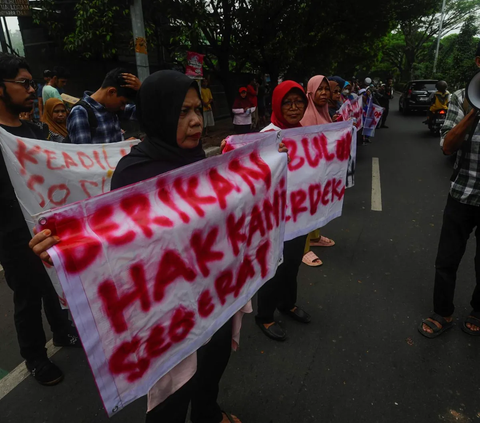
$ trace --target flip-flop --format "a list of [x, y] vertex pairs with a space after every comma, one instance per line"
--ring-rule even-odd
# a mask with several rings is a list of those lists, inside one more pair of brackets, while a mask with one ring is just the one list
[[308, 252], [308, 253], [303, 256], [302, 262], [307, 265], [313, 267], [317, 267], [323, 265], [323, 263], [317, 255], [311, 251]]
[[474, 331], [467, 327], [466, 324], [469, 323], [478, 327], [480, 327], [480, 312], [478, 312], [472, 311], [468, 317], [464, 321], [462, 326], [462, 330], [466, 333], [472, 336], [480, 336], [480, 331]]
[[[228, 419], [230, 423], [241, 423], [239, 419], [235, 416], [231, 414], [224, 411], [222, 411], [222, 414], [226, 416]], [[235, 419], [237, 420], [234, 420]]]
[[331, 247], [335, 245], [335, 243], [333, 240], [323, 236], [322, 235], [318, 241], [314, 241], [310, 240], [310, 246], [327, 247]]
[[[424, 318], [418, 327], [418, 331], [424, 336], [430, 339], [436, 338], [449, 329], [453, 327], [453, 320], [450, 322], [446, 321], [443, 317], [435, 313], [433, 313], [429, 318], [439, 323], [442, 327], [440, 328], [433, 322]], [[423, 323], [432, 329], [433, 333], [425, 332], [423, 329]]]

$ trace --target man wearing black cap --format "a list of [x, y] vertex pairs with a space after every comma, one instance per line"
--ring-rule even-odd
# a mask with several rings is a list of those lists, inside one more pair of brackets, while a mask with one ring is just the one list
[[[466, 98], [465, 89], [461, 89], [452, 95], [445, 122], [442, 128], [441, 146], [445, 155], [457, 154], [454, 170], [451, 180], [451, 186], [444, 213], [443, 222], [435, 265], [436, 269], [434, 291], [434, 313], [428, 318], [423, 320], [418, 328], [421, 334], [429, 338], [434, 338], [453, 326], [454, 298], [457, 271], [466, 248], [468, 238], [474, 227], [477, 245], [477, 253], [475, 259], [476, 283], [471, 302], [472, 311], [462, 324], [462, 330], [471, 336], [480, 336], [480, 160], [480, 126], [478, 119], [480, 115], [480, 111], [470, 105]], [[480, 42], [477, 48], [475, 62], [480, 69]]]

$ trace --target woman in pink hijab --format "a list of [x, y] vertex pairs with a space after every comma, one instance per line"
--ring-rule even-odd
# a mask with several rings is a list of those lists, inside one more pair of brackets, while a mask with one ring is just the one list
[[328, 102], [330, 99], [330, 87], [328, 79], [322, 75], [316, 75], [309, 80], [307, 87], [308, 106], [305, 113], [304, 117], [301, 122], [302, 127], [309, 126], [330, 123], [332, 122], [328, 109]]
[[[316, 75], [309, 80], [307, 87], [307, 92], [308, 106], [304, 116], [301, 122], [301, 126], [309, 126], [332, 123], [329, 113], [329, 107], [328, 103], [331, 97], [330, 86], [328, 79], [322, 75]], [[335, 241], [320, 235], [320, 229], [309, 233], [304, 252], [303, 263], [313, 267], [321, 266], [323, 263], [320, 259], [314, 252], [310, 251], [310, 246], [315, 246], [330, 247], [335, 245]]]

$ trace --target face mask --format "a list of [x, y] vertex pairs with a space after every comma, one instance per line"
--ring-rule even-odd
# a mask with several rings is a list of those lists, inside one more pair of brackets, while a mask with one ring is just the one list
[[346, 89], [345, 88], [342, 92], [342, 94], [346, 96], [350, 95], [350, 90]]

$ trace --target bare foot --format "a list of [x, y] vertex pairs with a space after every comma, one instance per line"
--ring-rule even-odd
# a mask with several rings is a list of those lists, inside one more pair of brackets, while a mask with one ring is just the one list
[[263, 326], [267, 329], [269, 329], [274, 323], [275, 325], [275, 322], [271, 322], [273, 323], [263, 324]]
[[241, 421], [236, 417], [237, 416], [231, 415], [231, 421], [229, 418], [224, 412], [223, 415], [224, 416], [221, 422], [222, 423], [231, 423], [232, 420], [233, 420], [234, 423], [241, 423]]
[[[425, 332], [429, 333], [433, 333], [433, 331], [430, 327], [425, 324], [422, 325], [422, 330]], [[440, 329], [442, 328], [442, 325], [438, 322], [430, 318], [425, 319], [432, 322]], [[444, 317], [444, 319], [448, 322], [452, 322], [453, 318], [452, 316], [448, 317]]]
[[469, 317], [473, 318], [477, 320], [478, 320], [479, 324], [477, 325], [472, 324], [470, 323], [466, 323], [466, 327], [472, 331], [476, 332], [480, 331], [480, 319], [479, 319], [475, 317], [470, 315]]

